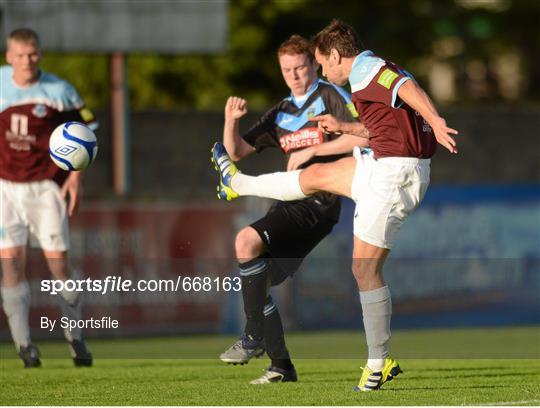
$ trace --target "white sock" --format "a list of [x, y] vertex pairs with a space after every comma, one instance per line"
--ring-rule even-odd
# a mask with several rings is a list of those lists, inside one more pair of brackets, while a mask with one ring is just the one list
[[239, 172], [234, 175], [231, 181], [232, 188], [241, 196], [253, 196], [269, 198], [282, 201], [290, 201], [304, 199], [307, 197], [303, 192], [300, 186], [300, 182], [299, 178], [301, 170], [297, 170], [289, 172], [279, 172], [255, 176], [249, 176]]
[[385, 361], [384, 359], [368, 359], [367, 365], [371, 370], [375, 372], [380, 371], [383, 369]]
[[[80, 320], [82, 316], [81, 297], [81, 293], [74, 291], [66, 291], [65, 289], [56, 296], [61, 311], [62, 317], [66, 317], [71, 320]], [[82, 329], [76, 327], [70, 331], [68, 328], [64, 328], [64, 335], [67, 341], [71, 342], [75, 339], [78, 340], [82, 340]], [[81, 275], [76, 271], [71, 274], [70, 279], [78, 279]]]
[[14, 287], [1, 287], [0, 290], [2, 297], [3, 308], [6, 314], [12, 337], [18, 352], [21, 346], [26, 347], [31, 343], [30, 337], [29, 316], [29, 312], [31, 297], [29, 284], [26, 281]]
[[368, 348], [368, 366], [373, 370], [380, 370], [385, 360], [389, 353], [389, 342], [391, 334], [390, 327], [390, 323], [392, 311], [392, 305], [390, 292], [387, 286], [373, 290], [360, 292], [360, 297], [362, 308], [364, 326]]

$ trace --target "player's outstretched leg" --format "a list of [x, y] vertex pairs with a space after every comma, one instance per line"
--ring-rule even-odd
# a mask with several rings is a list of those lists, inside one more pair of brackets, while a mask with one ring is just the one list
[[254, 196], [267, 198], [284, 201], [291, 201], [305, 199], [307, 196], [302, 190], [300, 183], [300, 176], [301, 170], [297, 170], [286, 172], [280, 172], [265, 174], [258, 176], [251, 176], [241, 173], [229, 156], [223, 144], [218, 142], [211, 149], [212, 155], [211, 160], [214, 165], [215, 170], [218, 172], [220, 180], [217, 190], [218, 199], [230, 201], [240, 196]]
[[238, 197], [238, 193], [233, 190], [231, 183], [232, 177], [236, 175], [239, 171], [227, 152], [224, 145], [218, 142], [213, 145], [211, 150], [212, 154], [211, 159], [215, 169], [218, 173], [220, 177], [220, 181], [217, 190], [217, 197], [222, 200], [230, 201]]
[[385, 359], [385, 363], [383, 369], [379, 371], [374, 371], [366, 366], [363, 370], [358, 386], [355, 387], [355, 391], [371, 391], [378, 390], [383, 384], [392, 380], [396, 376], [402, 372], [402, 371], [397, 361], [389, 357]]

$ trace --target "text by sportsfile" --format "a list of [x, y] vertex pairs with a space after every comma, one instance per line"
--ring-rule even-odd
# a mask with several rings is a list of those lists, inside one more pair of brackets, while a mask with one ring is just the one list
[[[108, 316], [104, 316], [100, 318], [78, 319], [77, 320], [66, 317], [62, 317], [59, 321], [60, 328], [71, 331], [78, 328], [79, 329], [115, 329], [119, 327], [119, 321]], [[41, 316], [40, 322], [40, 326], [42, 329], [46, 329], [52, 332], [58, 322], [56, 319], [51, 319], [45, 316]]]

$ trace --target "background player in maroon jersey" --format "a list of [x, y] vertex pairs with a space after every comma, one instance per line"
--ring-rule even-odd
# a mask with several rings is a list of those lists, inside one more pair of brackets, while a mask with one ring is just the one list
[[[42, 249], [51, 273], [55, 279], [64, 280], [77, 277], [69, 264], [68, 253], [69, 245], [68, 216], [74, 213], [80, 200], [82, 189], [80, 172], [66, 172], [58, 168], [49, 158], [48, 143], [52, 130], [60, 124], [72, 120], [94, 125], [93, 116], [72, 86], [65, 81], [40, 69], [41, 54], [38, 35], [30, 29], [23, 28], [12, 31], [7, 40], [6, 59], [9, 65], [0, 67], [0, 78], [2, 85], [2, 97], [0, 101], [0, 253], [2, 268], [1, 294], [3, 307], [8, 319], [10, 330], [17, 350], [26, 367], [36, 367], [41, 364], [38, 348], [31, 342], [28, 318], [30, 302], [30, 290], [25, 274], [28, 241]], [[76, 366], [88, 366], [92, 365], [92, 357], [86, 347], [80, 329], [64, 331]], [[81, 319], [81, 304], [78, 293], [64, 291], [58, 298], [63, 316], [73, 319]]]
[[214, 159], [220, 162], [220, 188], [229, 199], [242, 195], [253, 195], [288, 201], [301, 199], [320, 191], [326, 191], [355, 199], [353, 263], [352, 270], [358, 284], [369, 355], [357, 389], [363, 391], [375, 390], [401, 372], [398, 362], [389, 357], [390, 322], [392, 310], [390, 292], [383, 278], [383, 266], [393, 244], [398, 230], [408, 216], [420, 203], [429, 184], [430, 158], [435, 153], [436, 141], [453, 153], [457, 153], [456, 143], [452, 135], [458, 132], [446, 126], [446, 122], [438, 113], [427, 95], [416, 83], [410, 74], [391, 62], [383, 60], [367, 50], [363, 51], [357, 34], [352, 27], [336, 19], [313, 38], [315, 57], [329, 81], [340, 86], [350, 82], [353, 101], [362, 123], [344, 122], [330, 114], [320, 115], [311, 119], [318, 122], [320, 130], [325, 132], [354, 134], [365, 138], [364, 125], [369, 131], [369, 145], [372, 151], [354, 148], [354, 157], [341, 159], [333, 163], [314, 164], [300, 171], [251, 177], [240, 173], [232, 162], [228, 162], [226, 153]]
[[[319, 193], [300, 201], [275, 204], [263, 218], [244, 228], [237, 234], [235, 245], [241, 278], [246, 324], [243, 336], [231, 347], [219, 356], [226, 363], [241, 364], [248, 362], [250, 358], [259, 356], [266, 351], [271, 359], [271, 366], [263, 376], [250, 383], [255, 384], [288, 381], [296, 381], [297, 377], [286, 346], [279, 312], [268, 293], [268, 287], [279, 284], [296, 271], [304, 258], [332, 229], [339, 217], [340, 203], [338, 196], [326, 193]], [[347, 104], [351, 102], [349, 95], [341, 89], [320, 80], [317, 75], [318, 66], [310, 50], [308, 41], [295, 34], [281, 45], [278, 51], [278, 59], [284, 80], [292, 94], [281, 101], [267, 112], [242, 136], [239, 131], [239, 121], [248, 111], [246, 100], [235, 96], [229, 98], [225, 106], [224, 143], [236, 161], [268, 147], [280, 149], [287, 157], [290, 163], [294, 161], [294, 154], [309, 147], [313, 152], [309, 162], [329, 161], [339, 158], [336, 154], [351, 151], [354, 146], [360, 144], [367, 145], [367, 140], [345, 134], [341, 139], [329, 132], [322, 132], [310, 118], [315, 115], [329, 113], [345, 122], [355, 120]]]

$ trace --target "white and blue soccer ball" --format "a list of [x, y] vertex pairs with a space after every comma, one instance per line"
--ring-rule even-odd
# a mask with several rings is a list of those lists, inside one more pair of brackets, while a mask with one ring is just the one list
[[72, 121], [60, 125], [52, 132], [49, 142], [49, 154], [54, 163], [63, 170], [82, 170], [89, 166], [95, 159], [98, 150], [97, 139], [94, 133], [89, 127], [82, 123]]

